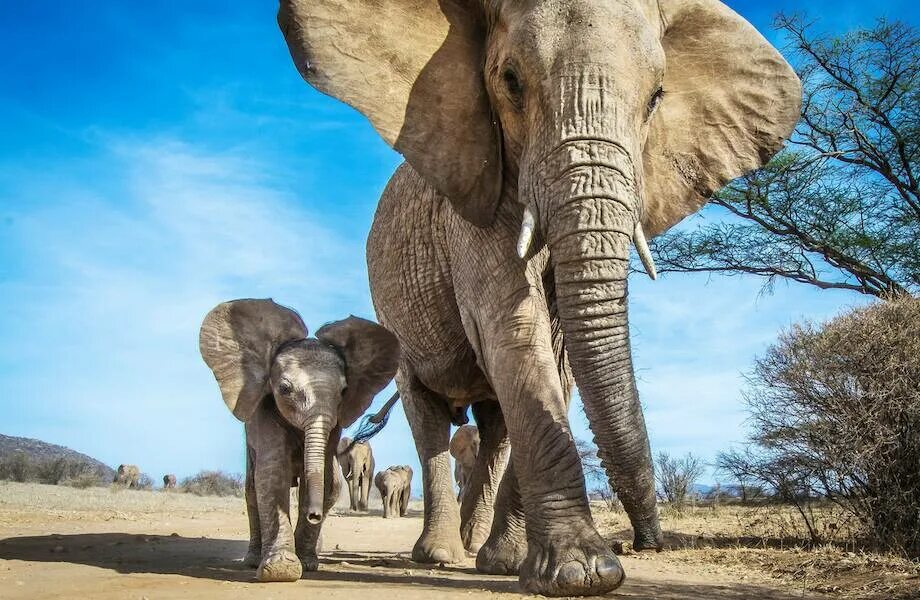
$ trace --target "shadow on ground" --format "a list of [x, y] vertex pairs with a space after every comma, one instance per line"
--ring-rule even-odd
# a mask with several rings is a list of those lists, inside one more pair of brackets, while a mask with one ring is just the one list
[[42, 562], [62, 562], [87, 565], [110, 569], [123, 574], [139, 573], [172, 574], [227, 581], [254, 581], [254, 570], [244, 567], [240, 559], [245, 555], [248, 543], [244, 541], [207, 538], [189, 538], [178, 536], [144, 535], [121, 533], [97, 533], [90, 534], [56, 535], [8, 538], [0, 541], [0, 559]]
[[[255, 571], [243, 566], [240, 560], [247, 548], [247, 541], [117, 533], [17, 537], [0, 540], [0, 559], [89, 565], [127, 574], [168, 574], [222, 581], [253, 582]], [[356, 587], [373, 586], [425, 588], [433, 590], [464, 590], [468, 592], [479, 590], [495, 593], [519, 593], [517, 578], [478, 574], [473, 567], [428, 565], [412, 562], [407, 556], [388, 552], [352, 552], [335, 550], [321, 554], [321, 570], [305, 574], [302, 584], [343, 583]], [[641, 599], [676, 600], [750, 599], [767, 600], [788, 600], [791, 596], [782, 592], [746, 585], [718, 585], [654, 580], [651, 576], [630, 577], [627, 564], [627, 582], [613, 596]]]

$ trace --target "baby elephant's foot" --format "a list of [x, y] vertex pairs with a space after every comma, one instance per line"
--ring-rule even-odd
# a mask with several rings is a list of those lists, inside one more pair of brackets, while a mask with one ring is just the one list
[[299, 580], [301, 577], [303, 569], [301, 562], [294, 552], [286, 549], [271, 552], [262, 562], [257, 571], [257, 577], [260, 582], [291, 582]]
[[567, 536], [547, 540], [539, 545], [532, 543], [520, 571], [520, 581], [523, 588], [529, 592], [550, 596], [582, 596], [603, 594], [619, 587], [624, 580], [625, 576], [622, 566], [612, 550], [608, 548], [598, 534], [592, 530], [591, 534]]
[[476, 567], [479, 572], [497, 575], [515, 575], [519, 573], [521, 566], [527, 555], [527, 545], [526, 538], [523, 532], [517, 533], [510, 531], [505, 531], [500, 534], [491, 536], [479, 550], [476, 560]]
[[459, 536], [459, 527], [444, 528], [448, 530], [440, 534], [434, 534], [425, 530], [413, 548], [412, 557], [413, 561], [423, 563], [455, 563], [465, 559], [465, 552]]
[[243, 560], [243, 565], [250, 568], [258, 568], [261, 562], [261, 546], [250, 546], [248, 550], [246, 555]]
[[491, 523], [491, 519], [487, 522], [483, 519], [478, 519], [474, 518], [461, 525], [461, 540], [466, 550], [472, 554], [477, 554], [481, 548], [486, 542], [489, 536], [489, 528]]

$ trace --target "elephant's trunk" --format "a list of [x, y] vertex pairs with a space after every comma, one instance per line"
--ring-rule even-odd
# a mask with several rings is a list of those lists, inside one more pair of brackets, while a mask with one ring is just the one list
[[333, 418], [323, 416], [316, 418], [304, 431], [304, 475], [302, 485], [306, 486], [307, 509], [306, 516], [308, 522], [315, 525], [322, 522], [324, 514], [325, 472], [326, 454], [329, 437], [333, 424]]
[[579, 135], [555, 144], [543, 165], [544, 184], [534, 196], [540, 213], [547, 215], [545, 227], [541, 228], [549, 249], [555, 281], [556, 299], [568, 356], [603, 465], [633, 523], [637, 549], [661, 546], [650, 448], [633, 375], [627, 313], [627, 282], [630, 243], [645, 244], [638, 224], [642, 205], [634, 158], [628, 147], [612, 140], [610, 135]]

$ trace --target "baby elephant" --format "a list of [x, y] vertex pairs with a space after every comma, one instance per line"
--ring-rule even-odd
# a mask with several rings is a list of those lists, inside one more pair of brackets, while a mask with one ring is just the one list
[[163, 490], [173, 490], [176, 488], [177, 480], [175, 474], [167, 474], [163, 476]]
[[406, 515], [411, 492], [411, 482], [413, 474], [411, 467], [404, 465], [392, 466], [376, 475], [374, 482], [380, 493], [383, 503], [383, 518], [401, 517]]
[[468, 486], [469, 480], [476, 463], [479, 452], [480, 440], [478, 428], [473, 425], [461, 425], [450, 440], [449, 447], [450, 452], [455, 461], [455, 478], [459, 489], [458, 496], [458, 501], [462, 500], [464, 492]]
[[[250, 528], [250, 546], [245, 561], [249, 566], [258, 566], [257, 577], [260, 581], [295, 581], [305, 571], [318, 569], [317, 547], [322, 520], [339, 495], [336, 453], [342, 429], [354, 423], [366, 410], [374, 397], [393, 378], [400, 357], [397, 339], [380, 325], [354, 316], [323, 326], [312, 339], [298, 313], [268, 300], [243, 299], [219, 304], [205, 318], [200, 331], [200, 352], [218, 382], [225, 404], [244, 425], [247, 450], [246, 499]], [[289, 488], [299, 479], [299, 513], [295, 530], [291, 530]]]

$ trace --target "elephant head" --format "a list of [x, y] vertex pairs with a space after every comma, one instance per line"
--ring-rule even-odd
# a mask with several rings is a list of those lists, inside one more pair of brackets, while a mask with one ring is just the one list
[[449, 445], [450, 454], [456, 461], [455, 477], [460, 491], [458, 497], [462, 497], [469, 475], [474, 467], [479, 453], [480, 440], [479, 431], [475, 425], [461, 425], [451, 438]]
[[[653, 486], [650, 454], [632, 369], [626, 302], [629, 251], [633, 244], [651, 277], [656, 277], [646, 241], [697, 210], [726, 182], [766, 163], [779, 150], [800, 116], [801, 84], [782, 56], [746, 21], [718, 0], [367, 0], [282, 0], [278, 20], [297, 69], [310, 84], [360, 110], [384, 139], [469, 222], [483, 227], [493, 223], [499, 203], [512, 203], [520, 230], [517, 252], [524, 259], [548, 247], [551, 280], [569, 359], [603, 460], [612, 476], [619, 465], [643, 476], [645, 487]], [[654, 511], [654, 494], [641, 494], [647, 513]], [[622, 488], [620, 494], [626, 504], [634, 491]]]
[[393, 335], [378, 324], [353, 316], [324, 326], [317, 331], [315, 338], [307, 338], [307, 328], [297, 313], [268, 299], [260, 300], [245, 299], [221, 303], [206, 316], [200, 331], [200, 352], [218, 382], [224, 402], [239, 421], [248, 422], [262, 401], [273, 402], [278, 412], [289, 424], [304, 432], [304, 470], [302, 482], [307, 485], [308, 507], [307, 516], [309, 523], [320, 523], [323, 517], [324, 471], [327, 444], [333, 432], [349, 426], [367, 409], [373, 398], [394, 376], [399, 356], [398, 343]]

